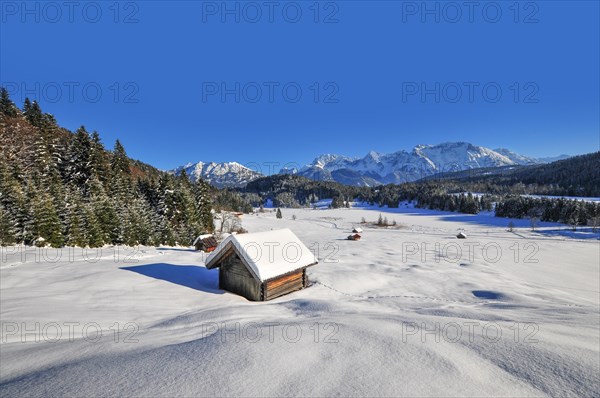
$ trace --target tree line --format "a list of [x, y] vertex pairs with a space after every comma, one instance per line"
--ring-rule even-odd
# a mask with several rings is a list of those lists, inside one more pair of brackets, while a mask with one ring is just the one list
[[174, 176], [129, 158], [122, 144], [117, 140], [111, 152], [105, 148], [97, 131], [88, 132], [83, 125], [73, 133], [59, 126], [53, 116], [43, 112], [37, 102], [26, 99], [21, 110], [12, 101], [3, 87], [0, 91], [0, 245], [21, 244], [60, 247], [64, 245], [98, 247], [108, 244], [147, 245], [189, 245], [198, 234], [213, 231], [212, 201], [216, 191], [202, 180], [194, 184], [184, 175]]
[[[573, 225], [593, 225], [600, 214], [600, 204], [562, 198], [533, 198], [522, 195], [537, 191], [541, 186], [537, 183], [529, 185], [517, 182], [511, 185], [496, 184], [486, 181], [477, 181], [431, 180], [398, 184], [390, 184], [373, 187], [355, 186], [348, 186], [332, 181], [316, 181], [293, 175], [276, 175], [258, 179], [237, 190], [241, 196], [256, 206], [270, 199], [275, 207], [309, 207], [320, 199], [331, 198], [331, 208], [349, 207], [349, 202], [356, 201], [379, 207], [398, 208], [401, 202], [415, 202], [417, 207], [429, 209], [472, 214], [477, 214], [482, 211], [495, 212], [496, 217], [523, 218], [536, 218], [542, 221], [562, 222]], [[544, 188], [551, 193], [552, 184]], [[574, 161], [581, 164], [581, 157]], [[561, 167], [566, 167], [563, 160]]]

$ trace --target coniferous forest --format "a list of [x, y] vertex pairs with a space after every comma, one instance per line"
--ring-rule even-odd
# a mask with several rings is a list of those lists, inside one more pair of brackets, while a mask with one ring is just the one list
[[[483, 211], [494, 211], [496, 217], [519, 218], [534, 218], [541, 221], [560, 222], [574, 226], [592, 225], [599, 226], [600, 204], [588, 201], [562, 198], [543, 197], [539, 198], [528, 196], [542, 193], [555, 194], [556, 185], [535, 183], [528, 185], [519, 182], [514, 184], [499, 184], [477, 181], [428, 180], [419, 182], [368, 187], [348, 186], [328, 181], [313, 181], [300, 176], [288, 175], [276, 175], [258, 179], [249, 183], [246, 187], [239, 190], [244, 198], [256, 206], [271, 198], [276, 207], [306, 207], [320, 199], [332, 198], [331, 208], [347, 207], [349, 201], [356, 201], [379, 207], [398, 208], [401, 202], [414, 202], [418, 208], [473, 214], [477, 214]], [[600, 153], [585, 156], [592, 166], [600, 160]], [[578, 164], [583, 157], [579, 157], [573, 160]], [[470, 192], [480, 193], [475, 195]]]
[[141, 245], [176, 244], [189, 245], [198, 234], [214, 230], [211, 211], [214, 189], [204, 182], [191, 183], [185, 175], [175, 176], [129, 158], [123, 145], [117, 140], [111, 150], [106, 149], [98, 133], [82, 126], [73, 133], [59, 126], [53, 116], [43, 112], [37, 102], [26, 99], [21, 110], [12, 102], [6, 90], [2, 88], [0, 96], [0, 243], [4, 245], [19, 243], [34, 245], [97, 247], [109, 244]]

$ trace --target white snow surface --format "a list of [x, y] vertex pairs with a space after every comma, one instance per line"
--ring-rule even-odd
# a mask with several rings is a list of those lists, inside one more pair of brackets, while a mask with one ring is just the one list
[[213, 264], [232, 244], [238, 252], [242, 256], [260, 281], [266, 281], [273, 278], [317, 263], [317, 259], [311, 250], [306, 247], [291, 230], [287, 228], [263, 232], [239, 234], [228, 236], [206, 260], [207, 268], [213, 268]]
[[[46, 250], [14, 247], [2, 248], [0, 271], [0, 314], [2, 335], [0, 342], [0, 396], [59, 397], [322, 396], [502, 397], [598, 396], [600, 365], [599, 307], [600, 293], [600, 243], [597, 232], [593, 238], [578, 239], [593, 232], [580, 230], [567, 237], [556, 232], [566, 227], [542, 222], [534, 233], [528, 227], [528, 220], [516, 220], [513, 233], [506, 230], [507, 219], [421, 210], [404, 206], [399, 209], [283, 209], [283, 220], [269, 212], [243, 216], [244, 227], [253, 233], [288, 227], [319, 258], [319, 265], [306, 269], [312, 286], [267, 302], [254, 302], [218, 289], [218, 270], [204, 268], [205, 255], [187, 248], [159, 247]], [[400, 228], [378, 228], [364, 223], [361, 242], [344, 239], [361, 220], [376, 221], [380, 212]], [[456, 240], [457, 231], [465, 231], [469, 238]]]

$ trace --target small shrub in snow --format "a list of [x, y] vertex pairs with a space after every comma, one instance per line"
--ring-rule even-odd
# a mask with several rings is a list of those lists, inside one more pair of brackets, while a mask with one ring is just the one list
[[530, 217], [530, 224], [532, 231], [535, 231], [536, 226], [537, 227], [539, 219], [536, 217]]

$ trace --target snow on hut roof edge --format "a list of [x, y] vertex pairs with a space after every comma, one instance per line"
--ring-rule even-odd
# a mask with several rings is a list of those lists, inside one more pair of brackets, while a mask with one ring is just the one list
[[206, 260], [206, 268], [212, 269], [232, 244], [257, 277], [262, 282], [293, 271], [319, 263], [317, 259], [312, 252], [289, 228], [270, 231], [232, 235], [226, 238]]

